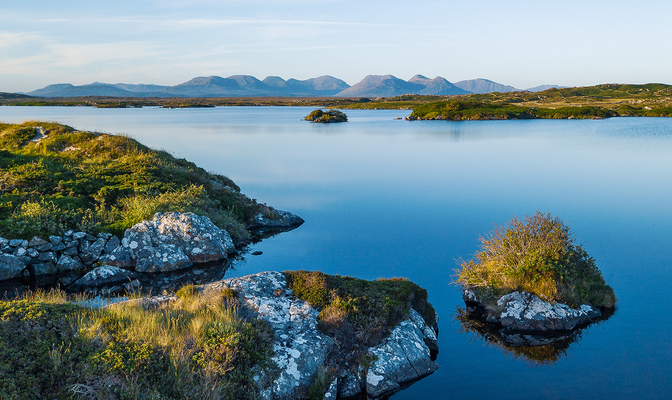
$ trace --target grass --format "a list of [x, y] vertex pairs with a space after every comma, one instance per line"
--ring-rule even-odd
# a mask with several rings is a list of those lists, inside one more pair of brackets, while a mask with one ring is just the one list
[[238, 304], [234, 293], [229, 290], [202, 294], [187, 287], [178, 292], [178, 300], [145, 310], [139, 303], [125, 303], [98, 310], [83, 309], [68, 303], [63, 292], [36, 293], [15, 301], [0, 301], [0, 353], [4, 355], [0, 360], [0, 399], [28, 399], [35, 398], [56, 399], [85, 398], [110, 399], [254, 399], [259, 390], [253, 375], [263, 369], [275, 368], [270, 359], [272, 355], [272, 330], [262, 321], [241, 319], [237, 313]]
[[352, 361], [360, 357], [368, 347], [377, 345], [383, 337], [387, 335], [393, 327], [408, 316], [411, 307], [420, 313], [428, 324], [432, 326], [436, 325], [434, 308], [429, 304], [426, 290], [404, 278], [381, 279], [370, 281], [349, 277], [330, 275], [314, 271], [284, 271], [288, 285], [296, 296], [305, 301], [320, 312], [318, 328], [336, 339], [340, 346], [352, 355]]
[[[239, 189], [229, 178], [208, 172], [186, 160], [175, 158], [166, 152], [153, 150], [128, 137], [91, 132], [77, 131], [70, 127], [54, 123], [32, 121], [21, 124], [0, 124], [0, 236], [12, 238], [29, 238], [35, 235], [44, 237], [73, 229], [94, 233], [104, 230], [121, 236], [125, 229], [142, 220], [149, 219], [157, 212], [177, 211], [192, 212], [207, 216], [220, 228], [227, 229], [237, 243], [249, 241], [250, 235], [245, 228], [259, 211], [268, 214], [269, 208], [241, 194]], [[38, 125], [46, 130], [46, 137], [38, 141], [31, 141], [36, 135]]]
[[575, 307], [585, 303], [600, 308], [615, 308], [616, 298], [612, 288], [607, 285], [593, 258], [579, 245], [569, 227], [558, 218], [538, 211], [536, 213], [523, 219], [514, 218], [505, 226], [501, 226], [488, 236], [481, 238], [481, 249], [472, 260], [462, 262], [458, 275], [458, 283], [467, 288], [476, 290], [480, 298], [493, 305], [502, 295], [518, 290], [533, 293], [547, 301], [564, 303]]

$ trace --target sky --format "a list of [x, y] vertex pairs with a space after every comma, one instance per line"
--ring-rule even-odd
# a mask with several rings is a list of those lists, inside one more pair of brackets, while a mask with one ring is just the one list
[[232, 1], [224, 0], [161, 1], [125, 0], [106, 1], [0, 0], [0, 92], [28, 92], [55, 83], [87, 84], [92, 82], [176, 85], [197, 76], [253, 75], [262, 80], [266, 76], [301, 79], [330, 75], [354, 85], [367, 75], [391, 74], [406, 80], [418, 73], [432, 78], [439, 75], [452, 82], [468, 79], [484, 78], [523, 89], [543, 84], [583, 86], [605, 83], [672, 83], [672, 54], [670, 50], [672, 1], [571, 0], [555, 1], [502, 0], [440, 1], [417, 0], [413, 2], [366, 0], [349, 1], [259, 0]]

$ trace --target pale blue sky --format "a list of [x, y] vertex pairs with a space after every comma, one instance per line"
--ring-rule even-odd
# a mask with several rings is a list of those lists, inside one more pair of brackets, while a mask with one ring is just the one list
[[332, 74], [352, 85], [368, 74], [392, 74], [405, 80], [415, 75], [442, 76], [452, 82], [481, 77], [522, 88], [548, 83], [571, 86], [605, 83], [672, 83], [672, 54], [670, 50], [672, 1], [566, 0], [553, 2], [520, 0], [426, 1], [283, 1], [257, 0], [235, 1], [126, 1], [103, 2], [74, 0], [63, 2], [36, 0], [16, 1], [0, 0], [0, 92], [31, 91], [52, 83], [86, 84], [92, 81], [176, 85], [197, 76], [247, 74], [262, 79], [269, 75], [300, 79]]

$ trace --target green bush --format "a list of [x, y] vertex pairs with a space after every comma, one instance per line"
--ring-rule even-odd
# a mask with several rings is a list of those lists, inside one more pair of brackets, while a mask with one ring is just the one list
[[519, 290], [533, 293], [547, 301], [564, 303], [574, 306], [589, 304], [597, 307], [610, 308], [615, 306], [616, 299], [612, 288], [607, 285], [595, 262], [577, 242], [569, 227], [558, 218], [538, 211], [522, 220], [514, 218], [505, 226], [500, 226], [492, 233], [486, 237], [481, 237], [481, 250], [475, 254], [475, 259], [461, 263], [461, 268], [458, 272], [458, 282], [466, 288], [474, 289], [479, 292], [481, 298], [494, 300], [504, 294]]

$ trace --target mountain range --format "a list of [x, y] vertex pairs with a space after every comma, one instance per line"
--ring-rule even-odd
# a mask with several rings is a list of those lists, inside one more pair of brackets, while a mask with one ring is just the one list
[[[40, 97], [69, 97], [92, 96], [121, 97], [268, 97], [272, 96], [283, 97], [391, 97], [406, 94], [439, 95], [457, 95], [461, 94], [521, 91], [513, 87], [497, 83], [486, 79], [474, 79], [452, 83], [441, 77], [430, 78], [420, 75], [416, 75], [407, 81], [391, 75], [369, 75], [357, 84], [350, 86], [342, 80], [329, 76], [324, 76], [303, 80], [292, 79], [286, 80], [276, 76], [269, 76], [262, 80], [249, 75], [234, 75], [226, 78], [217, 76], [197, 77], [178, 85], [170, 86], [147, 84], [126, 84], [122, 83], [112, 84], [96, 82], [78, 86], [70, 84], [53, 84], [25, 94]], [[526, 90], [539, 91], [558, 86], [554, 85], [544, 85]]]

